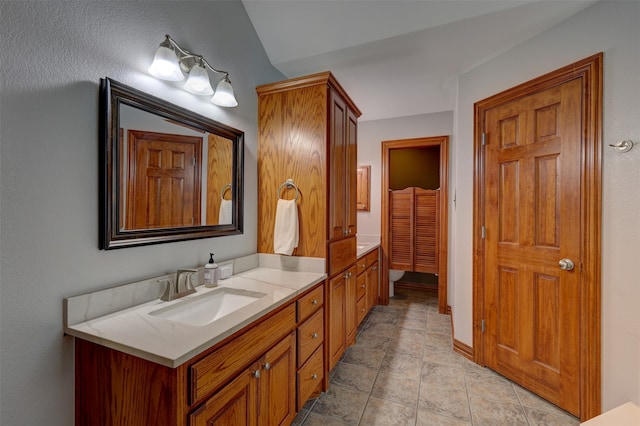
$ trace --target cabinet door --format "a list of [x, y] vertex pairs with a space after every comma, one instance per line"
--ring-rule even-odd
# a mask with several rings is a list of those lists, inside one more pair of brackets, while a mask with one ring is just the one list
[[261, 376], [259, 380], [260, 386], [259, 425], [289, 425], [293, 420], [296, 414], [295, 401], [296, 388], [295, 337], [294, 331], [266, 353], [260, 362]]
[[327, 331], [329, 348], [329, 371], [333, 368], [344, 352], [345, 348], [345, 323], [346, 271], [329, 280], [329, 327]]
[[329, 127], [328, 131], [329, 137], [329, 211], [329, 239], [333, 240], [341, 238], [345, 236], [347, 232], [345, 221], [345, 190], [347, 186], [346, 175], [346, 166], [348, 143], [346, 135], [346, 128], [347, 106], [343, 99], [336, 93], [332, 89], [329, 92]]
[[215, 426], [244, 425], [257, 426], [258, 388], [258, 379], [256, 376], [260, 375], [258, 368], [256, 366], [248, 369], [235, 378], [231, 383], [224, 387], [189, 416], [189, 426]]
[[356, 266], [353, 266], [346, 271], [345, 294], [345, 324], [346, 332], [345, 330], [346, 347], [354, 343], [357, 332], [358, 323], [357, 302], [358, 299], [357, 294], [357, 270]]
[[375, 262], [367, 271], [367, 286], [366, 290], [367, 306], [367, 311], [378, 304], [379, 292], [379, 279], [378, 262]]
[[347, 115], [346, 141], [345, 178], [346, 185], [345, 190], [345, 228], [347, 235], [356, 235], [357, 229], [357, 116], [348, 108]]

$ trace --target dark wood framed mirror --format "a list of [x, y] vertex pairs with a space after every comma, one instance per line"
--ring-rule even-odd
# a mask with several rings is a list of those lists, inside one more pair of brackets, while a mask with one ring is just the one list
[[244, 136], [243, 132], [110, 79], [100, 79], [99, 190], [99, 249], [110, 249], [239, 234], [243, 232], [243, 166]]

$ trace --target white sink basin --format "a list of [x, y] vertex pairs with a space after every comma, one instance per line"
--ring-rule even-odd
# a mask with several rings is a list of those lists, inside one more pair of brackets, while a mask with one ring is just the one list
[[174, 305], [159, 309], [148, 314], [180, 323], [195, 326], [203, 326], [209, 324], [246, 306], [254, 302], [267, 295], [266, 293], [256, 292], [246, 290], [229, 288], [224, 287], [212, 291], [203, 295], [188, 299]]

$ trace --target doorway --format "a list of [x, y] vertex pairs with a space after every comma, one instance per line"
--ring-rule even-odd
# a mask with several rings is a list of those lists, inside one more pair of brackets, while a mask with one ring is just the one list
[[473, 343], [474, 361], [492, 369], [584, 420], [600, 414], [600, 234], [601, 202], [601, 120], [602, 54], [598, 54], [476, 103], [475, 107], [474, 240], [474, 280], [473, 284], [474, 312]]
[[439, 213], [438, 222], [438, 274], [437, 278], [438, 310], [443, 314], [448, 312], [447, 293], [448, 211], [448, 136], [432, 137], [385, 141], [382, 142], [382, 184], [381, 235], [382, 261], [380, 291], [380, 303], [385, 305], [389, 303], [389, 267], [391, 247], [390, 232], [391, 234], [390, 212], [391, 164], [392, 152], [410, 151], [417, 149], [438, 149], [439, 153], [436, 163], [430, 166], [438, 168], [438, 177], [440, 190], [438, 192]]

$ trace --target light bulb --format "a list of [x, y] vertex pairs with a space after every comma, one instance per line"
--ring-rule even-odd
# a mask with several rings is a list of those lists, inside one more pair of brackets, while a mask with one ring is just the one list
[[210, 83], [208, 74], [206, 70], [202, 64], [197, 63], [190, 69], [189, 76], [184, 86], [184, 89], [189, 92], [198, 95], [210, 95], [214, 93], [213, 89]]
[[159, 47], [155, 53], [154, 60], [148, 70], [150, 74], [157, 78], [170, 81], [180, 81], [184, 79], [184, 76], [180, 69], [177, 57], [173, 49], [166, 39]]
[[234, 107], [238, 105], [237, 101], [234, 94], [233, 88], [230, 81], [226, 75], [223, 79], [221, 79], [216, 88], [214, 96], [212, 98], [212, 102], [218, 106], [229, 107]]

